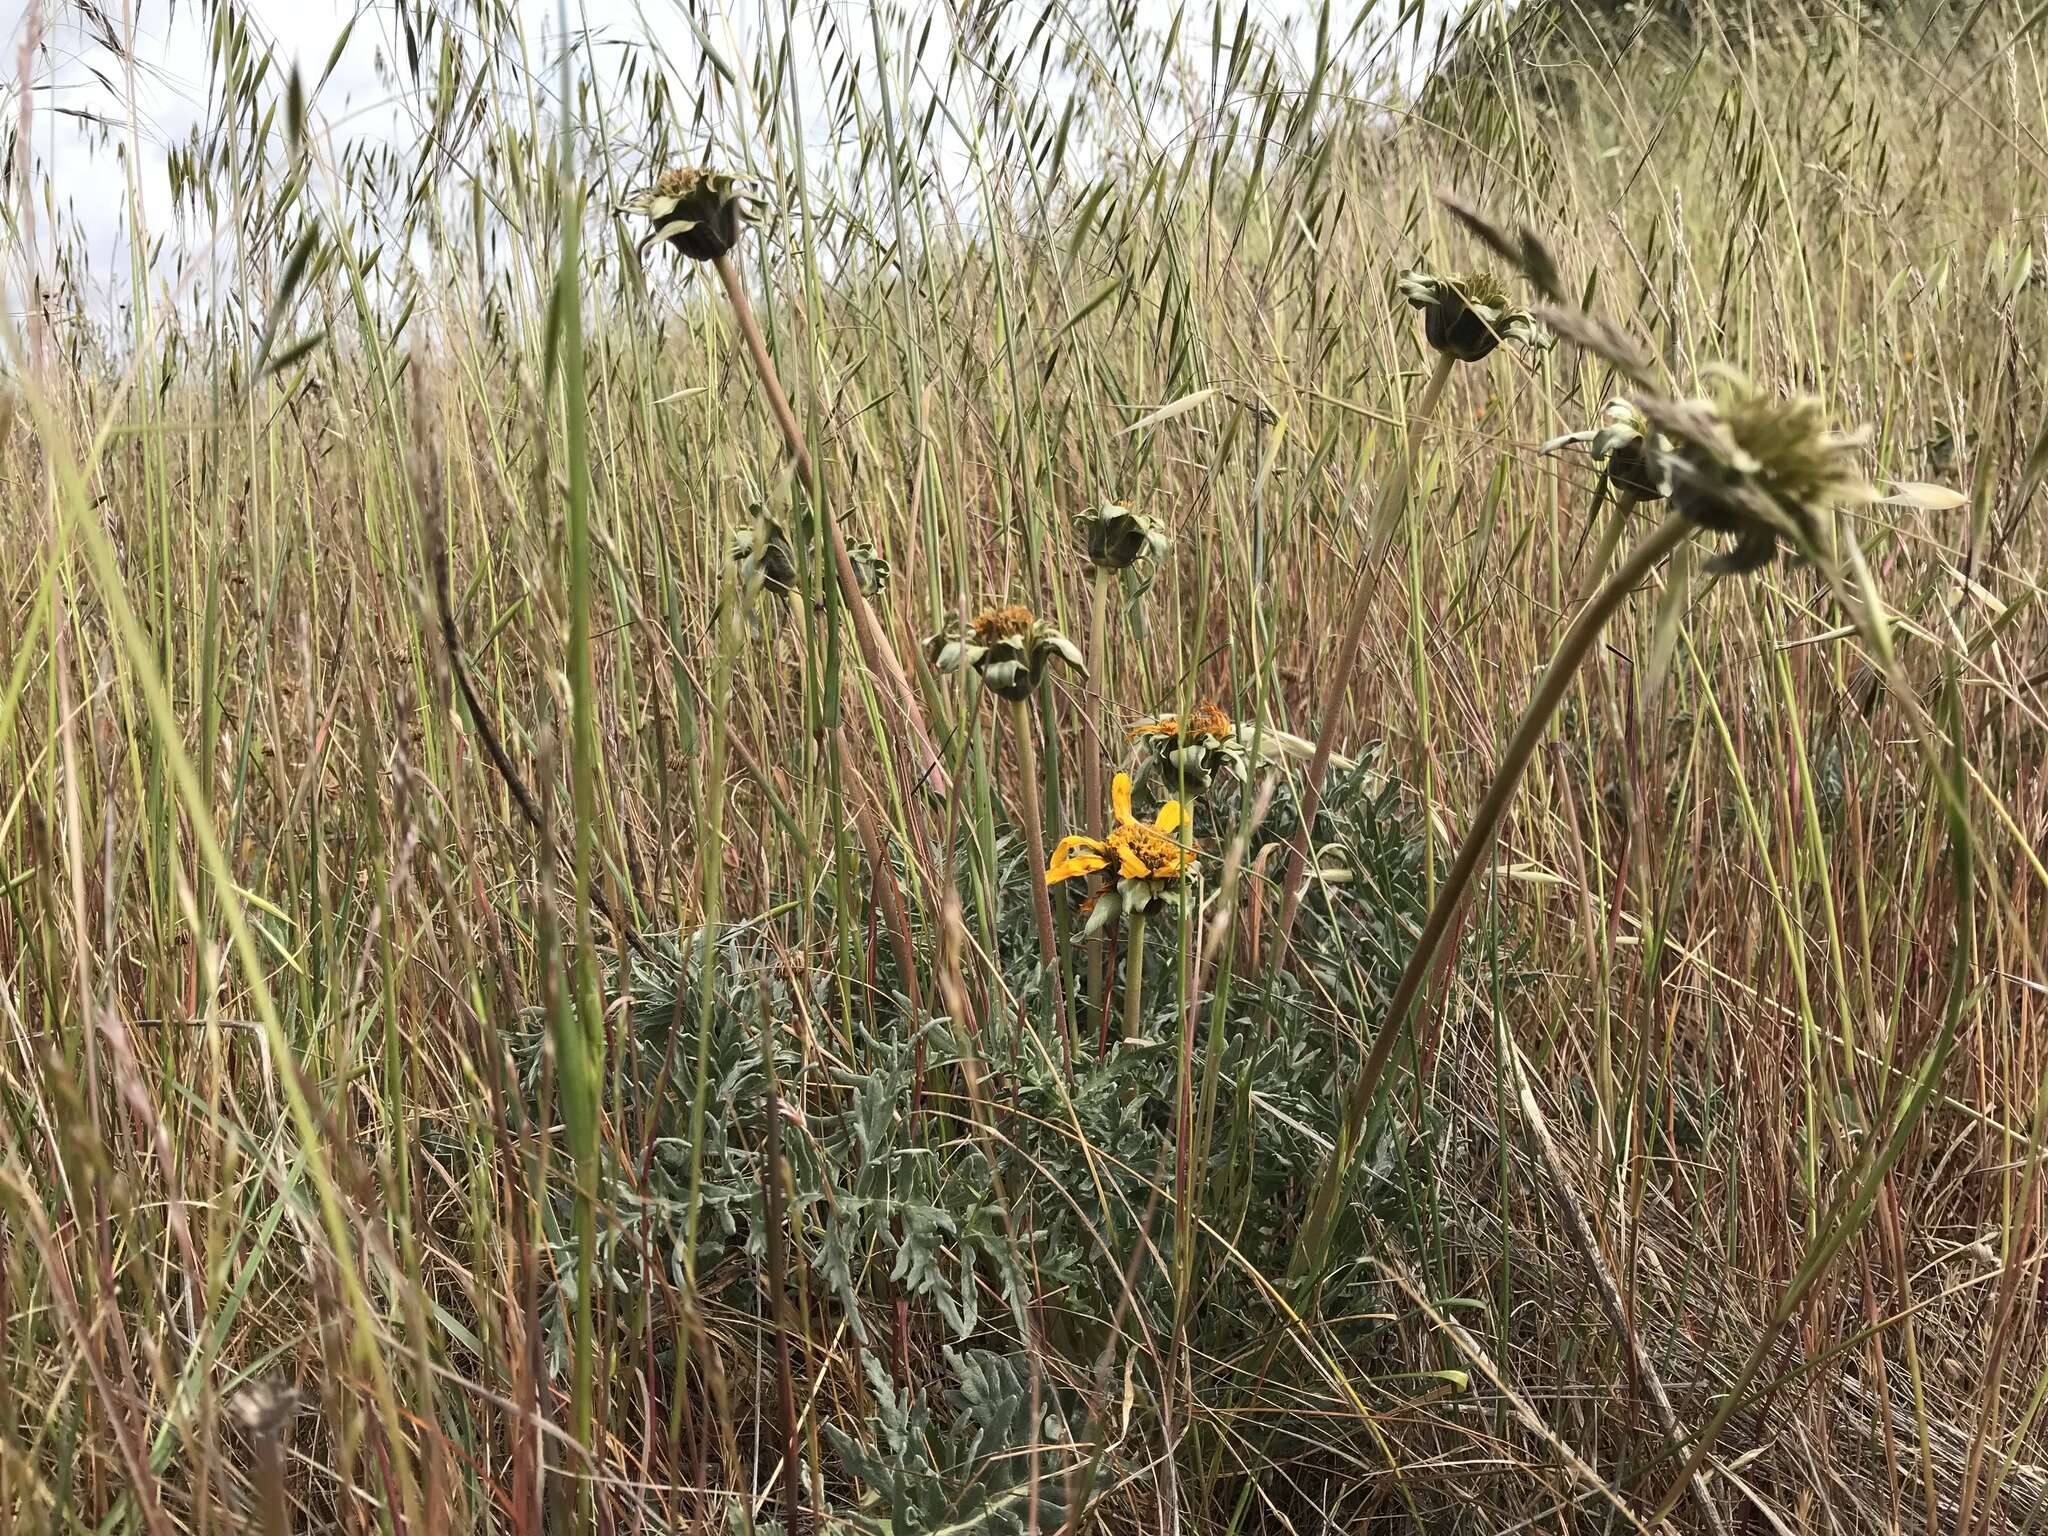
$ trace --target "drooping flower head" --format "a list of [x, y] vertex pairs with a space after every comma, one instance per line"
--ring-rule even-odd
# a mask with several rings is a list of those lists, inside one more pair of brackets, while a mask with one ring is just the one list
[[766, 593], [785, 598], [794, 590], [798, 575], [792, 546], [784, 527], [762, 507], [755, 505], [753, 523], [735, 533], [728, 544], [727, 559], [741, 590], [750, 602]]
[[1094, 934], [1120, 914], [1148, 914], [1179, 901], [1185, 893], [1189, 876], [1196, 868], [1196, 849], [1175, 837], [1185, 822], [1185, 812], [1179, 800], [1168, 800], [1150, 823], [1136, 818], [1133, 811], [1133, 784], [1130, 775], [1119, 772], [1112, 783], [1112, 800], [1116, 826], [1102, 839], [1077, 834], [1063, 838], [1053, 852], [1046, 875], [1048, 885], [1101, 873], [1108, 877], [1094, 896], [1083, 936]]
[[1861, 505], [1878, 498], [1857, 462], [1863, 434], [1830, 429], [1822, 402], [1811, 396], [1784, 397], [1759, 388], [1733, 371], [1721, 371], [1713, 399], [1678, 402], [1646, 399], [1642, 407], [1654, 426], [1673, 441], [1668, 470], [1673, 508], [1699, 525], [1735, 537], [1734, 546], [1708, 564], [1711, 570], [1741, 574], [1770, 564], [1782, 539], [1803, 559], [1826, 560], [1830, 546], [1822, 515], [1832, 507]]
[[696, 166], [684, 166], [665, 171], [651, 187], [635, 194], [620, 206], [621, 212], [647, 217], [653, 226], [635, 248], [643, 255], [650, 244], [667, 240], [680, 254], [695, 261], [711, 261], [729, 252], [738, 240], [742, 227], [758, 218], [762, 203], [748, 182], [729, 173]]
[[1599, 426], [1553, 438], [1541, 445], [1541, 452], [1549, 455], [1570, 446], [1586, 446], [1590, 458], [1602, 467], [1614, 491], [1637, 502], [1656, 502], [1668, 496], [1662, 452], [1646, 417], [1631, 401], [1617, 398], [1605, 404]]
[[1141, 721], [1128, 732], [1126, 739], [1140, 746], [1135, 777], [1140, 783], [1157, 772], [1172, 789], [1191, 796], [1205, 792], [1216, 773], [1240, 769], [1248, 748], [1239, 728], [1213, 700], [1205, 699], [1184, 717], [1166, 714]]
[[1143, 561], [1159, 559], [1172, 543], [1162, 524], [1155, 518], [1113, 501], [1093, 509], [1073, 514], [1071, 522], [1078, 547], [1093, 567], [1121, 572]]
[[1056, 628], [1036, 619], [1029, 609], [1017, 604], [982, 612], [969, 624], [965, 635], [940, 633], [928, 641], [928, 652], [936, 670], [949, 673], [967, 665], [974, 669], [986, 687], [1005, 700], [1015, 701], [1029, 697], [1043, 679], [1052, 661], [1059, 660], [1086, 677], [1086, 663], [1078, 647]]
[[1419, 267], [1400, 273], [1399, 292], [1410, 305], [1423, 312], [1426, 338], [1432, 349], [1468, 364], [1485, 359], [1505, 340], [1525, 351], [1544, 350], [1554, 339], [1529, 311], [1513, 303], [1497, 276], [1482, 269], [1443, 278]]
[[892, 574], [890, 562], [882, 556], [872, 542], [863, 540], [848, 543], [847, 554], [855, 573], [856, 584], [862, 595], [872, 601], [880, 599], [886, 591]]

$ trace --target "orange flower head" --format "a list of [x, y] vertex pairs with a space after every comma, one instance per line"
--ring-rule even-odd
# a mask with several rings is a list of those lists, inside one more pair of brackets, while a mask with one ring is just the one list
[[974, 619], [970, 627], [973, 640], [977, 645], [990, 646], [1028, 633], [1033, 626], [1034, 616], [1028, 608], [1015, 604], [983, 612]]

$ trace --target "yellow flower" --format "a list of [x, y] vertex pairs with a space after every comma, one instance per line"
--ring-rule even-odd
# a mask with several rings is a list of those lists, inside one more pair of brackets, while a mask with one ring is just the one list
[[1074, 834], [1062, 839], [1052, 854], [1046, 877], [1048, 885], [1107, 871], [1115, 877], [1089, 906], [1089, 933], [1099, 929], [1119, 911], [1150, 912], [1175, 893], [1195, 864], [1195, 850], [1174, 838], [1186, 819], [1180, 801], [1169, 799], [1150, 823], [1137, 819], [1132, 808], [1133, 785], [1129, 774], [1118, 773], [1113, 782], [1112, 795], [1116, 825], [1104, 839]]

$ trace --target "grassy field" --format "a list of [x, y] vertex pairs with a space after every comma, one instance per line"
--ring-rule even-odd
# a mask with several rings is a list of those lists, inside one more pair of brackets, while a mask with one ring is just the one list
[[[2038, 9], [1985, 5], [1583, 26], [1561, 8], [1262, 19], [1237, 7], [904, 13], [878, 3], [766, 16], [745, 45], [675, 9], [662, 48], [558, 47], [494, 4], [367, 13], [413, 136], [354, 139], [227, 0], [211, 2], [207, 121], [170, 159], [177, 210], [129, 279], [97, 269], [52, 184], [120, 171], [118, 123], [91, 168], [37, 159], [34, 92], [9, 94], [10, 320], [0, 486], [0, 1531], [519, 1531], [2004, 1533], [2048, 1528], [2048, 1238], [2043, 1235], [2048, 688], [2040, 482], [2048, 475], [2048, 103]], [[695, 162], [753, 177], [738, 240], [714, 263], [669, 245], [635, 194]], [[1570, 443], [1618, 395], [1649, 411], [1649, 500]], [[1524, 304], [1555, 334], [1492, 346]]]

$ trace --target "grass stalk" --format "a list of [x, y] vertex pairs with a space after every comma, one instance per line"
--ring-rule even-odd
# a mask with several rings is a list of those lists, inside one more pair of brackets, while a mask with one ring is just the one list
[[1302, 784], [1300, 830], [1283, 879], [1281, 909], [1274, 931], [1271, 966], [1275, 975], [1287, 964], [1293, 924], [1305, 889], [1309, 861], [1313, 854], [1314, 825], [1321, 806], [1322, 791], [1342, 721], [1344, 705], [1355, 674], [1378, 585], [1378, 572], [1392, 541], [1397, 518], [1404, 512], [1420, 450], [1423, 431], [1433, 418], [1456, 364], [1448, 353], [1438, 353], [1425, 385], [1406, 416], [1405, 453], [1375, 493], [1366, 561], [1355, 591], [1334, 664], [1330, 670], [1321, 697], [1322, 718]]
[[1533, 697], [1506, 748], [1406, 962], [1372, 1044], [1349, 1091], [1338, 1134], [1298, 1240], [1290, 1272], [1297, 1282], [1318, 1273], [1352, 1160], [1381, 1079], [1501, 821], [1536, 750], [1578, 672], [1608, 623], [1651, 572], [1693, 533], [1693, 526], [1674, 513], [1641, 543], [1583, 607], [1559, 643]]
[[841, 598], [852, 618], [856, 641], [864, 660], [908, 734], [913, 780], [940, 801], [950, 796], [950, 779], [935, 747], [925, 716], [893, 647], [861, 588], [843, 533], [820, 501], [815, 470], [800, 424], [786, 394], [733, 259], [729, 253], [718, 256], [714, 264], [758, 378], [791, 453], [799, 478], [824, 529]]

